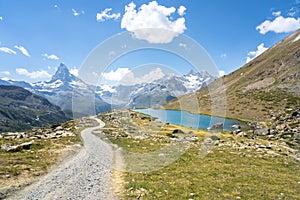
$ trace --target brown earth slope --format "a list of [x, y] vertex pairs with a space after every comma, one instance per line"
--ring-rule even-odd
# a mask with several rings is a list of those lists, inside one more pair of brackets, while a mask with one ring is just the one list
[[213, 115], [226, 116], [226, 117], [260, 121], [270, 121], [270, 114], [286, 112], [294, 108], [300, 107], [300, 29], [269, 49], [264, 53], [239, 69], [227, 75], [216, 80], [207, 87], [201, 89], [195, 93], [183, 96], [179, 99], [175, 99], [164, 105], [164, 109], [180, 109], [195, 113], [201, 113]]

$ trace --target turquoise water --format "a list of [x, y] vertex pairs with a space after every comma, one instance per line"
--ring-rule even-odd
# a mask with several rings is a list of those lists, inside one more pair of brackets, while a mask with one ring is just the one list
[[188, 127], [205, 130], [215, 124], [219, 123], [223, 123], [223, 130], [227, 131], [231, 131], [232, 129], [232, 125], [241, 125], [241, 122], [234, 120], [223, 118], [197, 114], [192, 114], [184, 111], [176, 110], [165, 110], [145, 109], [136, 109], [134, 111], [150, 115], [157, 118], [159, 121], [174, 124], [176, 124]]

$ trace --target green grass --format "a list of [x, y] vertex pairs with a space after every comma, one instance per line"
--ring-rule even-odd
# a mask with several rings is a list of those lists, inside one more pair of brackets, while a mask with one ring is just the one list
[[[212, 151], [203, 158], [199, 156], [199, 151], [206, 133], [200, 132], [193, 130], [199, 139], [197, 142], [192, 142], [190, 148], [180, 157], [176, 161], [165, 167], [154, 171], [146, 171], [138, 173], [127, 172], [123, 173], [124, 185], [124, 189], [121, 195], [121, 199], [209, 199], [300, 199], [300, 162], [284, 155], [284, 153], [274, 157], [265, 152], [261, 153], [252, 149], [241, 149], [224, 146], [216, 146]], [[172, 131], [180, 126], [165, 125], [163, 129], [155, 134], [150, 130], [155, 130], [155, 126], [163, 126], [159, 123], [151, 123], [151, 127], [147, 126], [150, 122], [142, 121], [138, 114], [136, 119], [132, 119], [139, 127], [153, 134], [150, 138], [139, 140], [129, 137], [114, 137], [114, 133], [123, 131], [123, 127], [116, 128], [111, 122], [106, 122], [107, 124], [104, 131], [111, 142], [117, 145], [127, 151], [141, 153], [149, 153], [159, 149], [170, 142], [168, 134], [172, 134]], [[228, 133], [220, 134], [221, 140], [233, 144], [250, 144], [254, 141], [245, 138], [236, 138]], [[123, 159], [128, 169], [135, 165], [142, 166], [141, 160], [128, 160], [125, 155]], [[263, 145], [269, 141], [255, 140], [255, 142], [259, 143]], [[150, 162], [159, 162], [157, 159]]]
[[300, 191], [299, 176], [295, 175], [300, 173], [299, 164], [287, 158], [256, 158], [242, 157], [237, 154], [229, 154], [233, 151], [229, 149], [219, 153], [216, 148], [213, 153], [209, 154], [203, 159], [199, 157], [197, 148], [192, 148], [181, 157], [177, 161], [162, 169], [154, 172], [138, 174], [126, 173], [126, 182], [130, 182], [126, 186], [127, 190], [124, 199], [136, 198], [137, 194], [128, 192], [128, 188], [132, 191], [136, 191], [142, 188], [148, 191], [143, 199], [235, 199], [240, 196], [243, 199], [299, 199]]

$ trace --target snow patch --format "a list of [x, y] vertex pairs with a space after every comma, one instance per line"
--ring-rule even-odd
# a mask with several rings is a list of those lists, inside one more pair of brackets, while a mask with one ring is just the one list
[[298, 36], [292, 41], [295, 42], [297, 41], [300, 40], [300, 34], [298, 34]]
[[36, 86], [44, 88], [49, 88], [53, 89], [58, 88], [63, 85], [63, 82], [60, 80], [56, 80], [56, 81], [52, 83], [46, 82], [39, 82], [32, 85], [32, 86]]
[[108, 85], [101, 85], [100, 87], [102, 91], [106, 91], [112, 93], [116, 92], [116, 90], [112, 87]]
[[0, 78], [1, 80], [6, 81], [10, 81], [10, 79], [6, 77], [2, 77], [4, 78]]
[[83, 89], [87, 88], [86, 84], [82, 82], [78, 81], [73, 81], [70, 83], [72, 86], [76, 86]]

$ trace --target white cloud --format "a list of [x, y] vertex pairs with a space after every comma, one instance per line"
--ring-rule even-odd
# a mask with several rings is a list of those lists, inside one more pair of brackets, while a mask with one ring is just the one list
[[102, 73], [102, 76], [106, 79], [110, 81], [120, 81], [126, 74], [130, 73], [130, 70], [127, 68], [119, 68], [115, 71], [111, 70], [110, 72], [106, 73]]
[[225, 71], [223, 70], [219, 70], [218, 74], [219, 72], [219, 77], [221, 77], [225, 75]]
[[180, 6], [177, 11], [180, 16], [183, 16], [185, 14], [186, 8], [187, 7], [181, 6]]
[[281, 11], [276, 11], [278, 12], [272, 12], [272, 15], [276, 17], [281, 16]]
[[80, 13], [76, 11], [76, 10], [72, 8], [73, 15], [75, 16], [79, 16], [80, 14]]
[[79, 72], [79, 70], [75, 68], [74, 68], [70, 70], [70, 73], [74, 75], [74, 76], [78, 76]]
[[85, 13], [84, 11], [79, 12], [75, 9], [73, 8], [71, 9], [73, 13], [73, 14], [75, 17]]
[[298, 6], [296, 7], [292, 7], [289, 11], [287, 15], [293, 17], [297, 15], [300, 11], [300, 7]]
[[106, 20], [111, 19], [117, 20], [121, 15], [120, 13], [110, 13], [112, 10], [112, 8], [106, 8], [105, 10], [100, 13], [97, 13], [96, 17], [97, 21], [102, 22]]
[[22, 54], [28, 57], [30, 57], [30, 55], [26, 48], [22, 47], [24, 46], [18, 46], [16, 45], [13, 47], [21, 51]]
[[136, 77], [134, 73], [132, 72], [127, 73], [120, 82], [124, 85], [132, 85], [145, 83], [149, 83], [159, 79], [165, 76], [165, 75], [159, 67], [140, 77]]
[[[185, 18], [181, 17], [175, 20], [170, 16], [177, 11], [174, 7], [168, 8], [160, 5], [155, 1], [153, 1], [148, 4], [143, 4], [137, 11], [136, 6], [133, 2], [125, 6], [125, 13], [122, 18], [121, 24], [121, 28], [125, 29], [133, 34], [136, 39], [146, 40], [151, 43], [170, 43], [173, 39], [175, 37], [183, 33], [186, 29], [185, 22]], [[181, 11], [183, 10], [181, 7]]]
[[0, 73], [0, 74], [8, 76], [10, 75], [10, 72], [8, 71], [3, 71], [1, 72]]
[[0, 21], [4, 20], [3, 19], [2, 15], [1, 17], [0, 15]]
[[0, 51], [10, 54], [16, 54], [16, 51], [13, 50], [9, 48], [5, 47], [0, 47]]
[[111, 71], [107, 73], [102, 73], [102, 76], [107, 80], [112, 81], [116, 81], [124, 85], [131, 85], [144, 83], [153, 81], [161, 78], [165, 75], [160, 68], [157, 68], [142, 76], [138, 77], [130, 70], [127, 68], [119, 68], [115, 71]]
[[32, 72], [30, 72], [26, 69], [22, 68], [17, 68], [16, 71], [17, 74], [26, 76], [32, 79], [48, 78], [52, 77], [51, 76], [47, 71], [43, 70], [36, 71]]
[[255, 51], [250, 51], [248, 54], [248, 56], [246, 60], [246, 63], [250, 62], [252, 60], [266, 51], [268, 48], [264, 47], [264, 43], [261, 43], [261, 44], [257, 46], [257, 50]]
[[49, 55], [47, 54], [43, 54], [42, 56], [48, 59], [53, 60], [58, 60], [61, 59], [57, 56], [53, 54]]
[[285, 18], [281, 16], [277, 16], [273, 21], [267, 20], [263, 22], [263, 23], [256, 27], [256, 30], [260, 30], [258, 31], [262, 34], [266, 34], [268, 32], [272, 31], [276, 33], [286, 33], [298, 30], [300, 27], [300, 18], [296, 19], [296, 18], [289, 17]]

